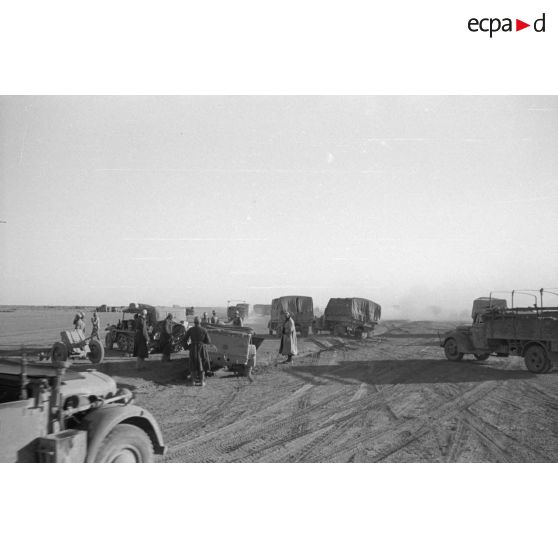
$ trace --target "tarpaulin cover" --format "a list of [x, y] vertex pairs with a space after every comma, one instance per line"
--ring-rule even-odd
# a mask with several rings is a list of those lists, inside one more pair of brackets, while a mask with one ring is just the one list
[[312, 320], [314, 318], [313, 301], [312, 297], [306, 296], [285, 296], [272, 300], [272, 307], [271, 312], [272, 320], [281, 320], [283, 312], [289, 311], [293, 316], [296, 323], [298, 318], [300, 318]]
[[333, 298], [329, 300], [324, 313], [325, 320], [333, 321], [354, 320], [365, 323], [378, 322], [381, 316], [381, 306], [370, 300], [362, 298]]

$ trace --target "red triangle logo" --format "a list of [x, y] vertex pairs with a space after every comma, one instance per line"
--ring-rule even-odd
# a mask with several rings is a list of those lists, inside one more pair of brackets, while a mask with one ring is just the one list
[[518, 19], [516, 19], [516, 31], [519, 31], [526, 28], [530, 26], [530, 24], [528, 24]]

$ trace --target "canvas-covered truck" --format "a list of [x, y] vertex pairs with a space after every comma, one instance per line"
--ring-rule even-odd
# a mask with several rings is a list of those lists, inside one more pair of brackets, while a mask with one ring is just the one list
[[271, 309], [271, 317], [268, 324], [268, 328], [270, 335], [276, 334], [281, 336], [282, 328], [285, 318], [285, 312], [289, 312], [295, 323], [296, 330], [303, 336], [307, 336], [314, 322], [314, 316], [313, 301], [312, 297], [306, 296], [293, 295], [280, 297], [272, 300]]
[[173, 313], [172, 344], [172, 351], [177, 352], [183, 349], [183, 345], [187, 324], [185, 310], [181, 308], [154, 306], [141, 303], [132, 303], [123, 309], [121, 318], [117, 324], [109, 325], [105, 328], [105, 349], [111, 349], [115, 348], [126, 353], [132, 354], [134, 349], [135, 335], [135, 315], [147, 309], [147, 320], [150, 337], [149, 350], [153, 353], [160, 353], [162, 349], [160, 342], [161, 333], [167, 313]]
[[373, 301], [362, 298], [331, 298], [328, 303], [322, 316], [315, 321], [313, 328], [315, 333], [324, 330], [328, 330], [334, 335], [338, 336], [343, 335], [350, 335], [362, 339], [371, 334], [381, 318], [381, 306]]
[[6, 365], [0, 366], [0, 462], [152, 462], [155, 454], [163, 455], [165, 451], [162, 434], [154, 417], [146, 410], [133, 404], [133, 395], [129, 390], [118, 387], [112, 378], [95, 370], [75, 372], [68, 369], [69, 362], [56, 363], [57, 368], [28, 366], [22, 357], [21, 367]]
[[[558, 360], [558, 306], [543, 306], [543, 294], [557, 295], [552, 291], [541, 289], [537, 291], [511, 291], [511, 306], [508, 308], [507, 299], [490, 297], [476, 299], [473, 303], [472, 316], [473, 323], [469, 326], [460, 326], [444, 335], [440, 340], [447, 360], [460, 362], [465, 354], [471, 354], [478, 360], [486, 360], [491, 354], [502, 357], [513, 356], [523, 357], [527, 369], [534, 373], [544, 373], [549, 371]], [[521, 294], [529, 294], [535, 298], [534, 306], [514, 306], [514, 298]]]

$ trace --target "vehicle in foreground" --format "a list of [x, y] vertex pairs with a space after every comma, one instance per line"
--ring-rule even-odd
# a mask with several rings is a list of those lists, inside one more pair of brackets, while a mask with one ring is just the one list
[[[460, 326], [445, 334], [440, 343], [444, 350], [446, 358], [451, 361], [460, 361], [465, 354], [472, 354], [478, 360], [486, 360], [491, 354], [502, 357], [513, 356], [523, 357], [527, 369], [534, 373], [544, 373], [550, 371], [558, 358], [558, 307], [543, 307], [543, 293], [556, 295], [557, 293], [542, 289], [538, 291], [511, 291], [511, 308], [507, 304], [507, 299], [488, 297], [476, 299], [473, 303], [472, 314], [472, 326]], [[514, 307], [514, 297], [518, 294], [529, 294], [535, 297], [534, 306], [522, 307]], [[530, 293], [537, 292], [539, 296]]]
[[371, 334], [381, 318], [381, 306], [373, 301], [362, 298], [331, 298], [326, 307], [323, 315], [315, 320], [312, 330], [316, 333], [323, 330], [328, 330], [335, 336], [350, 335], [362, 339]]
[[276, 334], [281, 336], [282, 327], [285, 317], [285, 312], [289, 312], [295, 323], [296, 330], [303, 336], [307, 336], [314, 322], [314, 316], [313, 301], [312, 297], [293, 295], [280, 297], [272, 300], [271, 309], [271, 317], [268, 323], [268, 328], [270, 335]]
[[173, 313], [172, 343], [172, 352], [177, 352], [183, 349], [184, 338], [187, 326], [186, 318], [184, 309], [180, 309], [168, 307], [153, 306], [146, 304], [132, 303], [123, 309], [121, 318], [116, 325], [106, 325], [105, 347], [112, 350], [116, 344], [117, 349], [126, 353], [132, 354], [134, 350], [135, 336], [135, 315], [147, 309], [147, 319], [150, 336], [149, 349], [151, 353], [161, 353], [163, 348], [160, 341], [165, 319], [168, 313]]
[[75, 372], [68, 369], [69, 362], [57, 363], [58, 368], [28, 368], [23, 357], [21, 367], [5, 366], [0, 371], [0, 462], [152, 462], [155, 454], [164, 455], [165, 449], [160, 428], [152, 415], [144, 409], [133, 404], [133, 395], [128, 389], [119, 389], [112, 378], [95, 370]]

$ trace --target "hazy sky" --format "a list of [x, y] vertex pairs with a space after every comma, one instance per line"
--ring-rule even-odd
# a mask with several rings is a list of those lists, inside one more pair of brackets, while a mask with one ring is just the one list
[[230, 299], [244, 299], [250, 303], [269, 303], [272, 297], [288, 294], [311, 295], [319, 306], [334, 296], [362, 296], [382, 303], [385, 317], [397, 313], [398, 305], [411, 314], [433, 305], [457, 312], [470, 307], [472, 297], [487, 295], [493, 289], [558, 287], [558, 97], [20, 97], [0, 97], [0, 220], [1, 285], [0, 304], [125, 304], [133, 300], [157, 304], [224, 305]]

